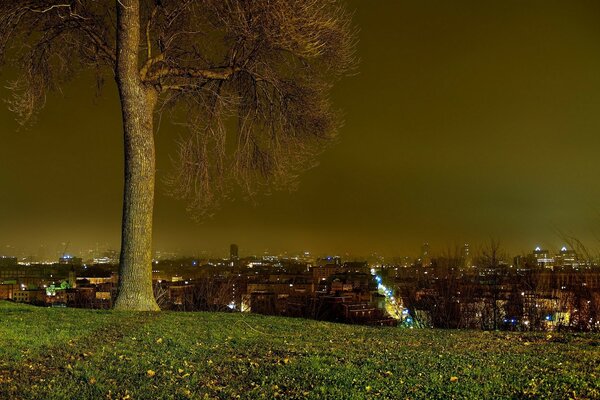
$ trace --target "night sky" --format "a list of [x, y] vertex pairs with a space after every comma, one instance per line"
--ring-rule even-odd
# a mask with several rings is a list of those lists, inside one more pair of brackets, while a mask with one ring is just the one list
[[[304, 174], [297, 190], [258, 197], [254, 203], [240, 199], [223, 205], [212, 218], [197, 224], [188, 217], [183, 203], [167, 196], [160, 180], [166, 178], [179, 129], [163, 119], [157, 136], [158, 184], [155, 212], [155, 249], [195, 253], [204, 250], [224, 256], [230, 243], [238, 243], [241, 256], [251, 253], [310, 250], [315, 253], [417, 255], [423, 242], [430, 242], [433, 253], [467, 241], [474, 246], [494, 236], [511, 252], [525, 252], [537, 245], [555, 249], [562, 244], [558, 231], [575, 235], [595, 247], [600, 233], [600, 1], [446, 1], [348, 1], [360, 33], [358, 73], [337, 84], [333, 102], [344, 111], [345, 123], [338, 140], [320, 157], [320, 165]], [[52, 252], [61, 249], [61, 242], [70, 241], [72, 249], [119, 247], [122, 185], [122, 133], [117, 91], [113, 83], [108, 83], [101, 97], [95, 97], [95, 82], [84, 74], [59, 94], [52, 96], [33, 128], [19, 131], [13, 115], [4, 106], [0, 107], [0, 254], [21, 251], [35, 252], [42, 243]]]

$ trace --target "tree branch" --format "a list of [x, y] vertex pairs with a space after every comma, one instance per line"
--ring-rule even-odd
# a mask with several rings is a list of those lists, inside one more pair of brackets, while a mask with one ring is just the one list
[[[73, 5], [71, 4], [55, 4], [43, 9], [35, 9], [29, 6], [25, 8], [30, 12], [44, 14], [55, 9], [67, 8], [69, 13], [69, 16], [72, 17], [82, 19], [88, 19], [73, 11]], [[60, 18], [65, 18], [60, 15], [60, 12], [57, 13]]]
[[184, 83], [178, 84], [176, 83], [172, 84], [160, 85], [160, 90], [161, 92], [165, 92], [170, 90], [183, 91], [187, 91], [200, 89], [205, 86], [206, 82], [204, 83]]
[[152, 12], [150, 17], [147, 22], [146, 27], [146, 31], [147, 53], [147, 58], [149, 61], [152, 57], [152, 51], [151, 38], [150, 33], [152, 24], [157, 13], [159, 5], [157, 4], [156, 4]]
[[152, 84], [159, 84], [162, 79], [177, 78], [198, 78], [202, 80], [227, 80], [231, 78], [233, 74], [239, 71], [240, 69], [236, 67], [220, 67], [204, 69], [192, 68], [170, 67], [167, 66], [156, 69], [151, 74], [146, 72], [144, 82]]
[[71, 8], [72, 5], [70, 4], [56, 4], [43, 9], [39, 9], [39, 10], [28, 7], [27, 9], [32, 12], [39, 13], [45, 13], [50, 11], [56, 8]]
[[109, 59], [115, 66], [116, 63], [116, 55], [114, 50], [91, 29], [88, 27], [79, 24], [80, 29], [88, 36]]
[[165, 56], [163, 52], [157, 55], [157, 56], [148, 58], [142, 67], [140, 71], [140, 76], [142, 81], [146, 82], [148, 80], [147, 78], [148, 72], [152, 67], [154, 65], [164, 60]]

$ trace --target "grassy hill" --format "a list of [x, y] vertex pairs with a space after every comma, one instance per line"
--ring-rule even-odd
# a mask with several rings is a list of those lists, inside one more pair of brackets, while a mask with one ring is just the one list
[[71, 309], [50, 309], [0, 302], [0, 399], [97, 399], [314, 398], [342, 399], [383, 398], [390, 399], [431, 398], [600, 398], [600, 335], [520, 334], [362, 327], [303, 320], [252, 315], [209, 313], [171, 313], [149, 314]]

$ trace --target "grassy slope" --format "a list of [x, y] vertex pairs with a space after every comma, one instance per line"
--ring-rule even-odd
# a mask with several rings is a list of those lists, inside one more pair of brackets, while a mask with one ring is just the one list
[[0, 302], [0, 399], [117, 398], [147, 399], [176, 398], [377, 398], [600, 398], [600, 335], [567, 336], [427, 330], [404, 330], [397, 328], [372, 328], [252, 315], [205, 313], [178, 313], [138, 314], [72, 309], [45, 309]]

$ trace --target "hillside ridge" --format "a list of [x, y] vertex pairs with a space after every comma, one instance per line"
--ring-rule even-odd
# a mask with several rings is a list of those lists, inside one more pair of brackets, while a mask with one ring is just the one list
[[147, 399], [312, 398], [316, 399], [411, 398], [600, 398], [600, 334], [519, 333], [363, 327], [307, 320], [234, 313], [138, 313], [73, 309], [40, 308], [0, 301], [0, 399]]

